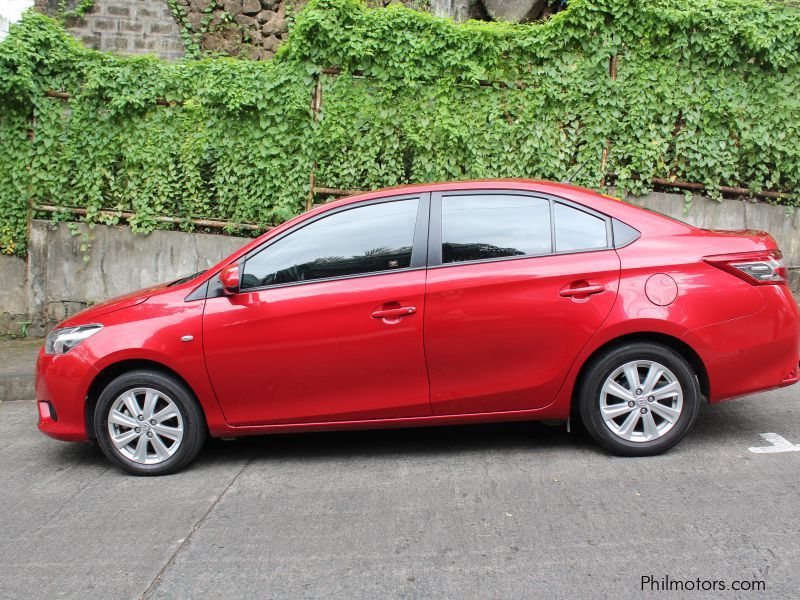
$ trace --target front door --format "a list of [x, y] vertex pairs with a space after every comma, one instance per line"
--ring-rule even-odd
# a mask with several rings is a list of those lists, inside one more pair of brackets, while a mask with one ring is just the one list
[[422, 332], [425, 303], [425, 260], [428, 208], [427, 195], [343, 207], [316, 219], [250, 253], [241, 268], [241, 294], [207, 299], [204, 317], [203, 340], [207, 366], [215, 392], [229, 424], [247, 425], [358, 420], [421, 416], [431, 414]]

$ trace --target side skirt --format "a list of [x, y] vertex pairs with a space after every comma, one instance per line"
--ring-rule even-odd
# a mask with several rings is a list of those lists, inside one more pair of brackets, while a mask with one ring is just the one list
[[299, 432], [377, 429], [404, 428], [501, 422], [553, 420], [563, 420], [569, 418], [569, 406], [561, 407], [554, 403], [548, 406], [536, 409], [513, 411], [451, 415], [435, 415], [386, 419], [317, 422], [242, 426], [226, 426], [210, 432], [216, 437], [232, 437]]

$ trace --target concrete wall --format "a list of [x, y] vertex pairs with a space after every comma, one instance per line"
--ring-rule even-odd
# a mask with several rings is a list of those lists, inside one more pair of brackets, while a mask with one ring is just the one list
[[711, 229], [750, 229], [767, 231], [777, 240], [789, 270], [789, 280], [791, 289], [796, 293], [800, 291], [800, 210], [792, 211], [783, 206], [776, 206], [750, 200], [729, 200], [715, 201], [703, 196], [693, 196], [688, 206], [683, 195], [655, 192], [640, 198], [628, 197], [629, 202], [654, 210], [702, 228]]
[[[229, 236], [160, 231], [156, 231], [148, 235], [134, 234], [128, 227], [98, 225], [92, 230], [82, 224], [79, 235], [73, 235], [64, 223], [54, 226], [45, 221], [33, 221], [30, 231], [27, 277], [27, 307], [34, 323], [30, 332], [34, 334], [91, 304], [160, 282], [165, 282], [206, 269], [246, 243], [249, 239]], [[85, 252], [80, 247], [86, 242], [87, 236], [89, 246]]]
[[23, 324], [29, 320], [29, 308], [26, 286], [26, 260], [17, 257], [0, 255], [0, 292], [0, 335], [19, 335], [22, 331]]
[[[93, 230], [80, 226], [81, 235], [73, 235], [64, 223], [54, 226], [44, 221], [34, 221], [31, 226], [28, 260], [0, 256], [0, 280], [7, 283], [0, 291], [0, 333], [20, 333], [20, 322], [33, 321], [30, 334], [41, 334], [45, 328], [90, 304], [159, 282], [168, 281], [209, 267], [244, 244], [248, 239], [217, 235], [157, 231], [147, 235], [134, 234], [127, 226], [96, 226]], [[684, 195], [655, 193], [644, 198], [629, 198], [632, 202], [705, 228], [739, 229], [748, 228], [767, 230], [778, 240], [791, 270], [793, 290], [800, 290], [800, 212], [788, 214], [784, 207], [737, 200], [715, 201], [696, 195], [687, 212]], [[88, 235], [87, 263], [80, 247], [86, 240]]]
[[767, 231], [776, 239], [790, 266], [800, 267], [800, 211], [789, 211], [783, 206], [775, 206], [747, 200], [730, 200], [714, 201], [702, 196], [694, 196], [688, 209], [683, 195], [654, 192], [642, 198], [630, 197], [626, 199], [631, 203], [658, 211], [701, 228], [714, 229], [753, 229]]
[[[173, 17], [166, 0], [93, 0], [93, 6], [80, 18], [68, 18], [65, 25], [68, 31], [82, 42], [86, 47], [104, 51], [110, 51], [122, 54], [153, 54], [166, 59], [172, 59], [182, 57], [185, 51], [178, 26]], [[36, 0], [35, 5], [39, 10], [48, 14], [53, 14], [58, 10], [59, 0]]]

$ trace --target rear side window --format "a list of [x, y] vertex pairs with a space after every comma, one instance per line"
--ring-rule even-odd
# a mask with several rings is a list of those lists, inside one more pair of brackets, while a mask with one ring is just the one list
[[243, 289], [400, 269], [410, 267], [418, 204], [418, 198], [357, 207], [339, 212], [311, 223], [270, 245], [246, 261], [242, 278]]
[[442, 197], [442, 263], [453, 263], [516, 256], [538, 255], [551, 253], [551, 230], [549, 200], [538, 198], [512, 195], [489, 194], [485, 195], [449, 196]]
[[554, 203], [554, 216], [555, 248], [556, 252], [566, 252], [570, 251], [602, 249], [608, 247], [606, 224], [605, 220], [581, 210], [559, 203]]

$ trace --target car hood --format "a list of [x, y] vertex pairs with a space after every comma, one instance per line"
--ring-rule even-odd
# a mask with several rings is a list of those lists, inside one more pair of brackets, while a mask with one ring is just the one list
[[103, 302], [90, 306], [70, 317], [58, 325], [58, 327], [65, 327], [90, 323], [98, 317], [119, 310], [139, 304], [150, 298], [153, 294], [165, 288], [167, 284], [159, 284], [107, 300]]

